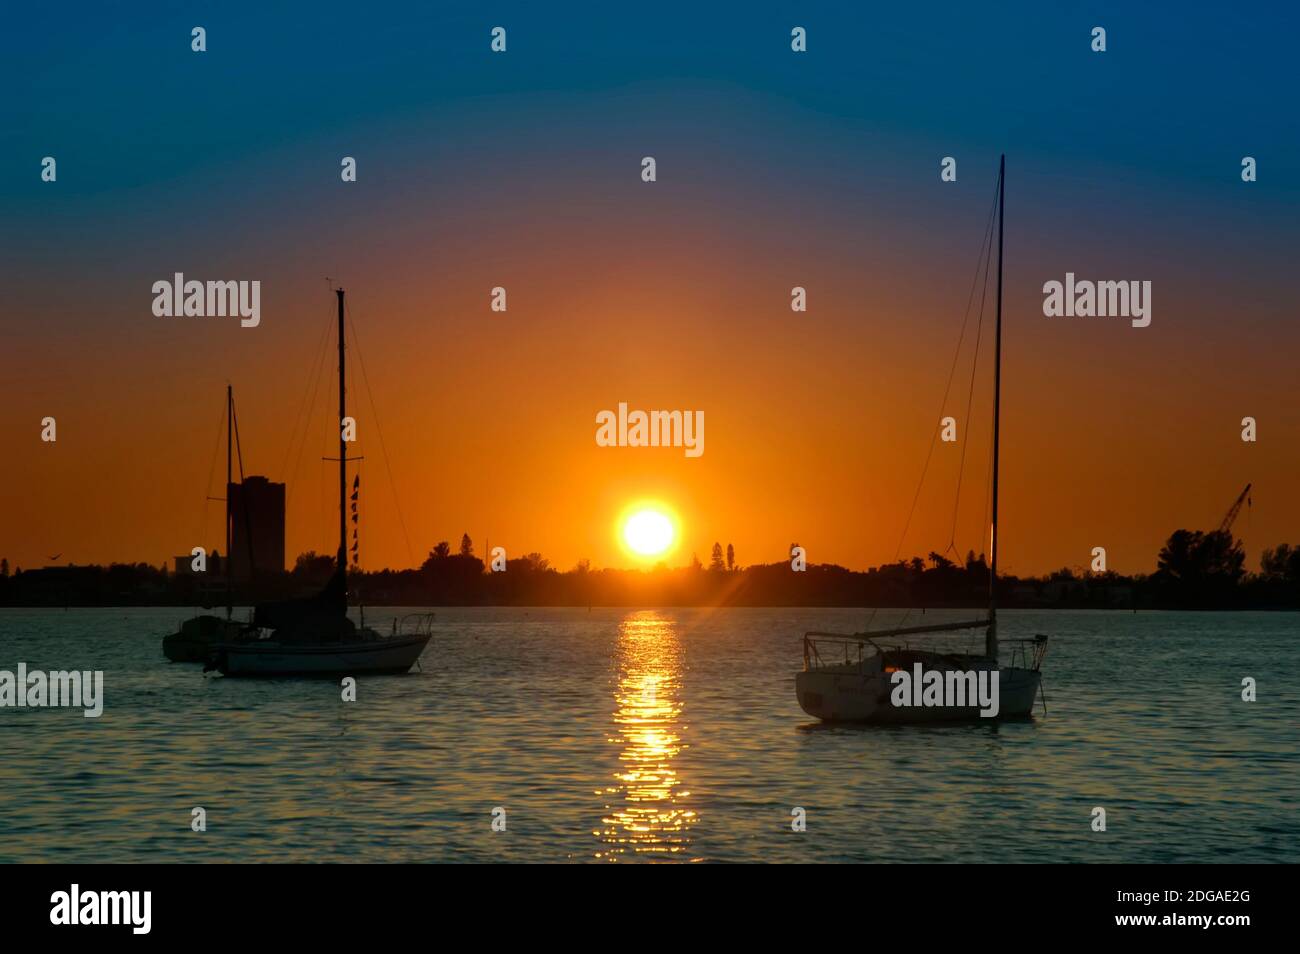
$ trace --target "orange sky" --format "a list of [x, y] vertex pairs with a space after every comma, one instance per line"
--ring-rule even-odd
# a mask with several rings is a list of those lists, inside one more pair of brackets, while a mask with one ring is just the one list
[[[861, 567], [892, 559], [937, 415], [981, 223], [967, 208], [962, 224], [974, 239], [959, 268], [926, 261], [924, 244], [892, 248], [869, 234], [839, 259], [796, 261], [729, 226], [696, 219], [686, 246], [653, 210], [619, 242], [562, 229], [556, 242], [525, 222], [505, 223], [491, 254], [438, 241], [344, 271], [411, 547], [402, 534], [358, 361], [352, 365], [351, 410], [359, 421], [363, 474], [362, 566], [413, 566], [439, 539], [503, 545], [511, 556], [537, 549], [562, 569], [585, 557], [598, 566], [631, 564], [617, 544], [613, 519], [632, 498], [661, 498], [679, 513], [684, 537], [675, 563], [733, 542], [740, 563], [779, 561], [793, 540], [806, 546], [811, 560]], [[321, 390], [300, 465], [286, 447], [333, 304], [319, 266], [288, 263], [280, 270], [203, 269], [203, 273], [263, 276], [263, 325], [153, 319], [145, 280], [113, 289], [88, 323], [71, 296], [55, 302], [6, 353], [3, 498], [10, 503], [0, 552], [14, 565], [142, 559], [155, 564], [198, 543], [220, 547], [219, 503], [204, 509], [227, 376], [235, 386], [247, 470], [291, 482], [287, 558], [307, 548], [333, 552], [330, 432], [331, 397]], [[1177, 526], [1212, 527], [1247, 480], [1255, 481], [1254, 508], [1237, 523], [1256, 565], [1259, 547], [1300, 540], [1295, 417], [1286, 413], [1294, 350], [1267, 341], [1264, 322], [1248, 314], [1226, 323], [1232, 304], [1157, 280], [1152, 328], [1051, 321], [1038, 312], [1037, 282], [1050, 271], [1019, 268], [1009, 279], [1004, 375], [1003, 567], [1023, 573], [1089, 563], [1092, 546], [1106, 546], [1112, 569], [1150, 571], [1161, 540]], [[623, 401], [643, 409], [703, 409], [707, 451], [693, 460], [678, 449], [597, 448], [594, 414]], [[949, 541], [958, 446], [940, 444], [903, 555], [945, 549]], [[980, 373], [969, 456], [956, 547], [982, 549], [988, 453], [988, 376]], [[1237, 421], [1246, 413], [1259, 417], [1261, 441], [1243, 445]], [[967, 378], [959, 372], [945, 413], [963, 416]], [[810, 312], [789, 312], [789, 287], [809, 287]], [[58, 419], [58, 444], [41, 444], [39, 422], [48, 413]], [[509, 312], [488, 311], [489, 288], [507, 286]], [[1008, 254], [1029, 255], [1025, 240], [1015, 240]], [[211, 492], [220, 494], [221, 456]]]
[[[684, 537], [674, 562], [732, 542], [740, 564], [782, 561], [797, 540], [813, 560], [860, 568], [893, 559], [931, 435], [943, 413], [964, 417], [967, 376], [959, 371], [947, 408], [939, 409], [996, 172], [996, 154], [970, 156], [958, 184], [940, 184], [932, 146], [838, 126], [786, 102], [723, 114], [694, 96], [698, 117], [647, 119], [649, 130], [601, 127], [605, 139], [580, 151], [542, 122], [517, 121], [507, 144], [485, 123], [422, 153], [401, 122], [375, 120], [363, 140], [391, 147], [366, 161], [355, 189], [296, 171], [351, 147], [323, 134], [128, 184], [35, 193], [18, 209], [4, 332], [0, 552], [13, 566], [143, 560], [156, 565], [199, 544], [221, 547], [220, 506], [203, 498], [221, 491], [217, 436], [227, 379], [235, 386], [247, 471], [290, 482], [287, 555], [333, 549], [330, 400], [319, 392], [305, 451], [287, 447], [333, 307], [325, 275], [347, 286], [397, 488], [391, 488], [358, 361], [352, 365], [351, 409], [361, 428], [363, 568], [416, 566], [435, 542], [468, 534], [517, 555], [538, 550], [556, 565], [628, 566], [613, 521], [632, 498], [661, 498], [679, 513]], [[1294, 397], [1296, 330], [1288, 245], [1259, 238], [1293, 228], [1286, 206], [1227, 178], [1200, 188], [1081, 156], [1068, 166], [1026, 147], [1009, 159], [1003, 426], [1003, 568], [1026, 574], [1088, 564], [1098, 545], [1118, 572], [1151, 571], [1160, 544], [1176, 527], [1213, 528], [1247, 480], [1255, 482], [1254, 505], [1236, 524], [1255, 569], [1261, 547], [1300, 541], [1300, 421]], [[1116, 320], [1044, 318], [1041, 285], [1069, 271], [1083, 277], [1152, 280], [1155, 315], [1146, 330]], [[194, 278], [262, 280], [262, 324], [153, 317], [151, 284], [179, 270]], [[634, 408], [704, 410], [707, 450], [598, 448], [594, 415], [623, 401]], [[984, 549], [990, 380], [983, 362], [973, 416], [957, 549]], [[948, 547], [959, 445], [940, 444], [902, 556]], [[663, 141], [659, 183], [639, 181], [640, 136]], [[637, 100], [630, 94], [589, 107], [615, 117]], [[1238, 439], [1243, 415], [1259, 418], [1258, 443]], [[791, 286], [808, 288], [809, 312], [790, 312]], [[489, 311], [490, 289], [507, 287], [509, 312]], [[39, 441], [43, 416], [57, 417], [58, 443]], [[735, 150], [757, 140], [773, 152]]]

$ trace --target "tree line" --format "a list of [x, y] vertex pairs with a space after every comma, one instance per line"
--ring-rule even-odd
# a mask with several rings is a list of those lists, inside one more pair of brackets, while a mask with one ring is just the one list
[[[810, 564], [796, 572], [789, 561], [739, 567], [732, 545], [713, 544], [707, 566], [696, 557], [683, 567], [656, 566], [649, 569], [593, 569], [587, 560], [560, 571], [538, 552], [507, 559], [496, 569], [476, 554], [471, 538], [465, 534], [455, 552], [448, 541], [439, 542], [417, 569], [348, 572], [351, 600], [371, 605], [728, 606], [980, 607], [988, 603], [989, 570], [983, 554], [954, 559], [936, 552], [859, 571], [832, 564]], [[1179, 530], [1159, 550], [1154, 573], [1130, 575], [1065, 568], [1040, 576], [1000, 575], [997, 596], [1000, 607], [1159, 609], [1300, 609], [1300, 546], [1284, 544], [1264, 551], [1257, 571], [1247, 571], [1242, 543], [1226, 532]], [[226, 595], [212, 575], [178, 573], [143, 563], [54, 567], [10, 573], [8, 562], [0, 559], [0, 606], [222, 605]], [[334, 557], [308, 552], [300, 555], [291, 571], [261, 574], [250, 584], [235, 584], [239, 605], [308, 594], [321, 586], [334, 571]]]

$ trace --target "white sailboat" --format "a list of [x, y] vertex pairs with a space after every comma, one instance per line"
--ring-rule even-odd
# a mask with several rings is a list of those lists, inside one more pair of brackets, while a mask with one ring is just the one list
[[[998, 259], [991, 501], [990, 572], [987, 618], [940, 624], [877, 630], [851, 634], [810, 631], [803, 636], [804, 669], [795, 676], [797, 702], [806, 713], [825, 722], [913, 723], [974, 720], [989, 716], [989, 707], [980, 704], [967, 689], [997, 678], [996, 718], [1028, 717], [1041, 690], [1041, 666], [1048, 642], [1045, 635], [1011, 641], [1011, 666], [1000, 662], [996, 599], [998, 543], [998, 478], [1003, 270], [1003, 235], [1005, 155], [1000, 162], [997, 192], [998, 226]], [[934, 651], [913, 646], [917, 638], [984, 629], [984, 653]], [[931, 685], [956, 686], [961, 691], [941, 698], [940, 704], [915, 705], [898, 691], [905, 676], [928, 674]]]
[[415, 664], [432, 637], [433, 614], [412, 614], [394, 623], [389, 635], [355, 623], [347, 616], [347, 443], [343, 436], [342, 421], [346, 418], [344, 289], [337, 289], [339, 382], [339, 546], [335, 572], [321, 593], [309, 598], [256, 605], [252, 625], [242, 638], [218, 644], [205, 670], [216, 669], [228, 676], [336, 676], [405, 673]]

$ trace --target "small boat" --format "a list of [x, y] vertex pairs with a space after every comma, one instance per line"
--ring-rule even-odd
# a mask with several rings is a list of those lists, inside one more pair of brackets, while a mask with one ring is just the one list
[[[1048, 639], [1044, 635], [1013, 641], [1012, 666], [1001, 666], [997, 660], [998, 646], [996, 636], [990, 636], [984, 653], [942, 652], [914, 647], [903, 637], [961, 630], [993, 629], [986, 619], [938, 625], [863, 632], [849, 636], [811, 631], [804, 636], [805, 670], [796, 674], [796, 688], [799, 704], [805, 712], [825, 722], [904, 724], [977, 721], [983, 718], [1023, 718], [1029, 716], [1041, 691], [1041, 665]], [[975, 687], [981, 674], [997, 674], [998, 684], [996, 712], [978, 703], [976, 693], [967, 691], [961, 704], [897, 705], [895, 673], [935, 672], [943, 683], [969, 680], [968, 690]]]
[[247, 624], [211, 614], [203, 614], [183, 621], [178, 632], [165, 636], [163, 640], [163, 651], [168, 660], [175, 662], [203, 663], [207, 661], [218, 644], [239, 638]]
[[[987, 618], [853, 633], [807, 632], [803, 638], [804, 669], [795, 676], [797, 700], [804, 712], [822, 721], [909, 724], [1030, 716], [1041, 689], [1041, 666], [1049, 637], [1040, 634], [1026, 639], [1012, 640], [1011, 666], [1000, 662], [996, 600], [998, 541], [998, 480], [1003, 264], [1003, 229], [1005, 156], [1001, 159], [997, 187], [998, 261], [991, 501], [990, 570]], [[914, 638], [984, 629], [984, 653], [916, 648], [912, 642]], [[957, 691], [934, 693], [939, 702], [916, 704], [920, 696], [910, 697], [909, 688], [925, 679], [932, 687]], [[972, 699], [971, 689], [996, 682], [996, 705], [989, 706]]]
[[218, 670], [225, 676], [348, 676], [405, 673], [416, 663], [432, 637], [432, 614], [414, 614], [394, 621], [390, 635], [354, 622], [347, 615], [348, 536], [347, 531], [347, 447], [342, 423], [346, 418], [344, 289], [336, 289], [339, 374], [338, 388], [339, 448], [339, 548], [334, 572], [321, 592], [311, 597], [259, 604], [255, 607], [251, 626], [236, 638], [216, 644], [204, 671]]
[[209, 614], [199, 615], [183, 621], [178, 632], [164, 636], [162, 648], [167, 659], [173, 662], [206, 662], [218, 644], [240, 638], [248, 624], [233, 619], [232, 562], [231, 558], [232, 530], [231, 483], [233, 478], [232, 469], [232, 436], [236, 428], [232, 387], [227, 385], [227, 424], [227, 466], [225, 506], [225, 586], [227, 601], [225, 617]]

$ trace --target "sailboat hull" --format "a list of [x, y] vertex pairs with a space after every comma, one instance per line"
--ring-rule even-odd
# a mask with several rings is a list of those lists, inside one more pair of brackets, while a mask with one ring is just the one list
[[216, 651], [215, 667], [227, 677], [276, 677], [299, 676], [337, 677], [376, 674], [398, 674], [408, 672], [418, 659], [431, 637], [423, 635], [345, 643], [295, 646], [266, 641], [221, 645]]
[[996, 716], [982, 716], [979, 706], [894, 706], [890, 700], [894, 687], [888, 673], [865, 671], [859, 665], [849, 664], [802, 671], [796, 674], [796, 693], [801, 708], [809, 715], [826, 722], [895, 724], [916, 724], [950, 722], [991, 722], [1000, 719], [1022, 718], [1031, 715], [1041, 682], [1041, 672], [1020, 668], [1003, 668], [999, 670], [999, 707]]

